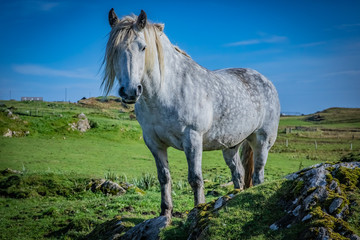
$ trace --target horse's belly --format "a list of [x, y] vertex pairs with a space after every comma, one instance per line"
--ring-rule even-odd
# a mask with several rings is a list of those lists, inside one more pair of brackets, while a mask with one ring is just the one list
[[218, 136], [214, 136], [204, 135], [203, 142], [203, 151], [219, 150], [233, 147], [239, 144], [251, 134], [243, 134], [239, 133], [238, 135], [226, 134], [227, 135]]
[[237, 123], [236, 124], [232, 124], [221, 122], [215, 125], [207, 132], [203, 136], [203, 150], [207, 151], [212, 150], [217, 150], [229, 148], [236, 146], [242, 142], [255, 131], [258, 127], [258, 122], [255, 120], [252, 121], [248, 120], [240, 119], [237, 121], [232, 121]]

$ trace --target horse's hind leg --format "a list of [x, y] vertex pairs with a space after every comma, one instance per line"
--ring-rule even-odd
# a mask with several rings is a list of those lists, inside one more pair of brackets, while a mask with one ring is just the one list
[[259, 130], [259, 131], [253, 134], [250, 138], [250, 144], [253, 150], [254, 158], [254, 171], [252, 179], [253, 181], [253, 185], [257, 185], [263, 183], [264, 181], [264, 168], [267, 161], [268, 156], [268, 152], [275, 140], [275, 138], [263, 131]]
[[239, 146], [241, 145], [239, 145], [233, 148], [224, 149], [223, 152], [223, 156], [226, 163], [230, 169], [231, 171], [233, 184], [235, 189], [241, 189], [241, 191], [244, 187], [244, 170], [242, 165], [240, 161], [239, 150]]
[[245, 188], [251, 188], [249, 187], [253, 186], [252, 181], [252, 179], [254, 168], [253, 152], [251, 147], [248, 141], [246, 139], [241, 145], [242, 151], [241, 149], [241, 154], [240, 156], [242, 165], [244, 169], [245, 174], [244, 179]]

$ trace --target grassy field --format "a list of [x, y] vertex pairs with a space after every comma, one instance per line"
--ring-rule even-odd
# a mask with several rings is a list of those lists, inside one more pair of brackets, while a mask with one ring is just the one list
[[[26, 135], [12, 138], [0, 137], [0, 170], [9, 168], [21, 171], [21, 174], [2, 174], [0, 180], [0, 239], [82, 239], [95, 228], [117, 216], [121, 217], [130, 227], [144, 220], [158, 215], [160, 211], [160, 193], [156, 178], [156, 169], [152, 155], [143, 142], [141, 129], [136, 120], [130, 120], [130, 112], [119, 103], [104, 104], [97, 98], [87, 104], [31, 102], [1, 101], [0, 122], [0, 134], [10, 129]], [[270, 153], [265, 172], [265, 181], [269, 183], [278, 181], [285, 175], [316, 163], [327, 161], [337, 161], [344, 155], [352, 152], [356, 153], [360, 151], [360, 109], [344, 109], [334, 108], [309, 116], [286, 116], [281, 118], [278, 138]], [[179, 226], [184, 223], [187, 211], [193, 208], [192, 192], [187, 183], [187, 167], [184, 153], [173, 149], [169, 149], [169, 162], [173, 180], [174, 218], [174, 225]], [[214, 190], [219, 194], [225, 194], [232, 188], [219, 186], [230, 181], [230, 172], [223, 160], [221, 151], [213, 151], [203, 153], [203, 173], [205, 181], [206, 193]], [[87, 190], [87, 185], [92, 178], [106, 178], [121, 182], [129, 182], [144, 190], [145, 194], [135, 191], [129, 191], [123, 196], [107, 196], [101, 193], [93, 193]], [[85, 113], [93, 128], [85, 133], [69, 130], [69, 123], [77, 122], [77, 114]], [[7, 116], [6, 108], [10, 110], [20, 118], [12, 119]], [[216, 198], [213, 193], [207, 196], [208, 201]], [[144, 186], [144, 181], [150, 181]]]

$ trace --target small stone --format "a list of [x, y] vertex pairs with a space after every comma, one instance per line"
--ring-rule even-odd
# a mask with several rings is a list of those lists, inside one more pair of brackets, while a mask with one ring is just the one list
[[301, 210], [301, 205], [298, 205], [292, 212], [292, 213], [294, 216], [298, 216], [299, 214], [300, 208]]
[[6, 129], [8, 130], [2, 135], [5, 137], [10, 137], [10, 139], [13, 135], [13, 133], [10, 129]]
[[224, 203], [223, 197], [221, 197], [215, 202], [214, 207], [215, 210], [223, 206], [223, 201]]
[[329, 186], [330, 191], [331, 190], [335, 190], [336, 189], [338, 185], [336, 181], [332, 180], [332, 181]]
[[301, 221], [303, 222], [313, 217], [312, 216], [311, 214], [307, 214], [307, 215], [303, 217]]
[[103, 184], [101, 184], [100, 190], [104, 193], [114, 195], [120, 195], [126, 193], [126, 190], [124, 189], [118, 184], [114, 182], [106, 180]]
[[329, 209], [329, 213], [333, 213], [334, 211], [340, 207], [343, 202], [343, 199], [341, 198], [335, 198], [331, 204], [330, 203]]
[[270, 228], [271, 230], [275, 231], [279, 229], [279, 228], [275, 223], [271, 225]]
[[344, 217], [344, 213], [345, 215], [346, 209], [347, 211], [349, 207], [347, 206], [349, 205], [345, 205], [341, 210], [340, 213], [336, 214], [335, 217], [339, 219], [345, 218]]
[[328, 230], [326, 228], [322, 227], [321, 227], [317, 230], [319, 230], [318, 233], [318, 235], [316, 239], [326, 240], [330, 239]]
[[350, 240], [360, 240], [360, 237], [358, 235], [354, 234], [353, 233], [350, 237]]

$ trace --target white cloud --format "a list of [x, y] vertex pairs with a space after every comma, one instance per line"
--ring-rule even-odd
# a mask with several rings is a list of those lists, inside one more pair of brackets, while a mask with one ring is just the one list
[[360, 27], [360, 23], [356, 23], [352, 24], [346, 24], [336, 25], [335, 28], [338, 29], [347, 30]]
[[304, 48], [317, 46], [326, 44], [326, 43], [325, 41], [321, 41], [319, 42], [315, 42], [302, 44], [298, 45], [298, 47], [302, 47]]
[[264, 43], [280, 43], [285, 42], [289, 39], [288, 38], [284, 36], [280, 36], [274, 35], [269, 37], [263, 38], [253, 39], [241, 41], [229, 43], [224, 45], [225, 46], [237, 46], [252, 45]]
[[40, 2], [39, 1], [38, 6], [41, 11], [50, 11], [60, 5], [58, 2]]
[[324, 74], [324, 76], [339, 76], [339, 75], [356, 76], [360, 75], [360, 70], [346, 70], [348, 71], [344, 71], [332, 72]]
[[12, 67], [15, 72], [27, 75], [47, 76], [60, 77], [72, 78], [89, 79], [98, 79], [95, 74], [90, 73], [83, 70], [61, 70], [45, 67], [40, 65], [30, 64], [24, 64], [20, 65], [13, 65]]

